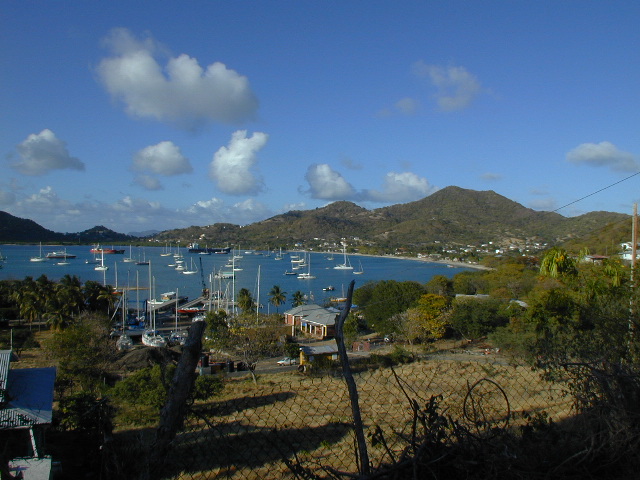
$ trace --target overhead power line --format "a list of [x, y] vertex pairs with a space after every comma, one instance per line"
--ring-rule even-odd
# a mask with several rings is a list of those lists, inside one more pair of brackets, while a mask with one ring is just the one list
[[579, 202], [594, 195], [614, 186], [623, 182], [640, 174], [640, 171], [609, 185], [589, 194], [560, 207], [551, 212], [555, 213], [562, 209]]

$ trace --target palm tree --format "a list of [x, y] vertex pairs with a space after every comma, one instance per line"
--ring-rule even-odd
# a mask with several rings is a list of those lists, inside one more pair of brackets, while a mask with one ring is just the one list
[[246, 288], [242, 288], [239, 292], [237, 296], [237, 303], [241, 310], [246, 313], [252, 310], [254, 305], [254, 301], [252, 297], [251, 292]]
[[305, 303], [305, 295], [300, 291], [296, 291], [292, 296], [292, 306], [295, 307], [306, 304]]
[[274, 285], [270, 291], [268, 295], [269, 295], [269, 302], [275, 306], [278, 313], [278, 307], [286, 301], [286, 292], [282, 291], [279, 285]]
[[61, 279], [56, 288], [56, 301], [60, 306], [60, 311], [59, 313], [68, 318], [78, 314], [84, 309], [84, 301], [85, 301], [82, 288], [82, 284], [77, 276], [66, 274]]
[[40, 317], [44, 310], [43, 305], [45, 299], [41, 293], [37, 283], [28, 275], [25, 279], [17, 284], [11, 295], [12, 298], [18, 306], [21, 318], [27, 320], [31, 328], [34, 321]]
[[557, 278], [565, 276], [573, 276], [577, 273], [576, 260], [570, 256], [566, 250], [558, 247], [553, 247], [544, 255], [540, 267], [540, 274], [544, 276], [549, 276], [553, 278]]

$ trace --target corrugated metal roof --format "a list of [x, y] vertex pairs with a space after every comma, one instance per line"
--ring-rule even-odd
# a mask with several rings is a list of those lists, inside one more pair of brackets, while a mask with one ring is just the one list
[[308, 305], [302, 305], [285, 312], [285, 314], [297, 317], [302, 317], [302, 322], [330, 326], [335, 324], [336, 318], [338, 311], [334, 309], [329, 309], [313, 304]]
[[12, 356], [12, 350], [0, 350], [0, 402], [5, 402], [5, 396], [4, 394], [7, 387], [7, 383], [8, 373]]
[[333, 354], [338, 352], [337, 344], [335, 342], [327, 345], [313, 346], [301, 346], [300, 348], [307, 356], [312, 355]]
[[52, 420], [53, 392], [56, 373], [55, 367], [43, 368], [15, 369], [9, 370], [7, 381], [7, 402], [5, 406], [0, 412], [0, 428], [15, 428], [43, 424], [50, 424]]

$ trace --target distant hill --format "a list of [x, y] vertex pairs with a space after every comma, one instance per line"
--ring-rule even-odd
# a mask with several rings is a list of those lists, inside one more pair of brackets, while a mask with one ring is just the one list
[[402, 246], [421, 248], [436, 242], [466, 245], [487, 242], [529, 241], [556, 245], [591, 234], [610, 225], [630, 220], [630, 215], [608, 212], [592, 212], [576, 217], [567, 218], [557, 213], [535, 211], [492, 191], [477, 191], [450, 186], [418, 201], [370, 210], [361, 207], [351, 202], [341, 201], [314, 210], [292, 211], [243, 227], [224, 224], [165, 231], [155, 237], [163, 241], [197, 241], [211, 245], [233, 244], [250, 245], [261, 248], [292, 245], [318, 238], [331, 242], [357, 237], [387, 249]]
[[[535, 211], [492, 191], [477, 191], [450, 186], [418, 201], [369, 210], [347, 201], [339, 201], [317, 209], [292, 211], [245, 226], [222, 223], [163, 231], [153, 236], [158, 242], [183, 243], [195, 242], [213, 247], [233, 244], [248, 248], [289, 248], [298, 243], [337, 243], [343, 238], [351, 240], [358, 238], [362, 244], [374, 245], [386, 250], [403, 247], [419, 250], [437, 244], [476, 245], [483, 243], [537, 242], [555, 245], [588, 246], [593, 253], [603, 253], [613, 245], [630, 238], [630, 215], [608, 212], [591, 212], [580, 216], [567, 218], [557, 213]], [[64, 241], [78, 243], [123, 243], [135, 241], [135, 237], [114, 232], [102, 226], [74, 234], [61, 234], [49, 231], [30, 220], [20, 219], [0, 211], [0, 242]]]
[[19, 242], [59, 242], [63, 241], [64, 235], [47, 229], [41, 226], [32, 220], [16, 217], [6, 212], [0, 211], [0, 241], [6, 243]]
[[43, 227], [31, 220], [16, 217], [6, 212], [0, 211], [0, 242], [5, 243], [36, 243], [40, 242], [57, 243], [96, 244], [94, 243], [120, 243], [131, 242], [137, 238], [128, 235], [115, 232], [103, 226], [97, 226], [85, 231], [76, 233], [60, 233], [54, 232]]

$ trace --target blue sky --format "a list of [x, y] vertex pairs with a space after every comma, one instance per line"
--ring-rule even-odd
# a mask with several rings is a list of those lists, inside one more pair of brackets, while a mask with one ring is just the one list
[[567, 217], [597, 210], [630, 213], [640, 196], [640, 144], [640, 28], [640, 3], [633, 1], [445, 1], [199, 1], [181, 2], [5, 1], [0, 18], [0, 209], [60, 232], [76, 232], [101, 224], [123, 233], [227, 222], [244, 225], [295, 209], [315, 209], [337, 200], [349, 200], [369, 209], [421, 199], [450, 184], [476, 190], [492, 190], [535, 210], [554, 210], [608, 186], [605, 190], [558, 211]]

